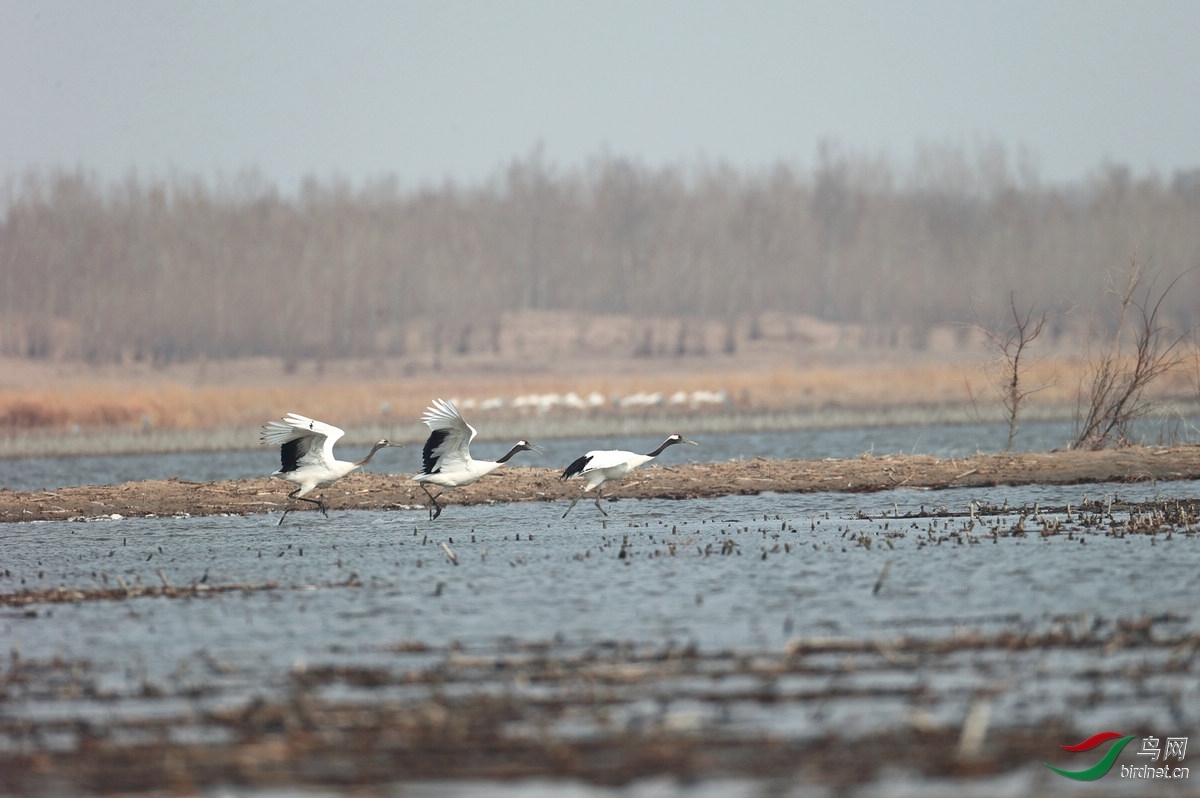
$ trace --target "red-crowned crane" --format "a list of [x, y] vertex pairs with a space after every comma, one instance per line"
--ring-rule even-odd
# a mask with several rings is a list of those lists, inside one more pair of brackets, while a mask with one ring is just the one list
[[446, 489], [468, 485], [499, 468], [520, 451], [540, 451], [537, 447], [524, 440], [518, 441], [506, 454], [495, 461], [483, 461], [472, 459], [468, 446], [478, 432], [463, 419], [453, 402], [438, 398], [423, 412], [422, 421], [430, 428], [430, 434], [423, 447], [423, 470], [412, 478], [421, 485], [431, 502], [430, 520], [440, 517], [442, 507], [437, 500], [444, 491], [434, 496], [427, 485], [432, 484]]
[[600, 504], [603, 486], [608, 482], [620, 479], [636, 468], [654, 459], [670, 446], [677, 444], [698, 444], [676, 433], [671, 435], [656, 449], [648, 454], [642, 454], [621, 450], [602, 450], [590, 451], [573, 462], [561, 473], [560, 480], [566, 480], [578, 475], [586, 476], [587, 482], [580, 495], [576, 497], [562, 517], [565, 518], [578, 501], [589, 491], [596, 489], [595, 504], [602, 514], [607, 515]]
[[[282, 421], [271, 421], [263, 425], [260, 440], [263, 445], [281, 445], [281, 468], [271, 475], [297, 484], [296, 488], [288, 494], [288, 498], [316, 504], [327, 518], [326, 505], [319, 499], [309, 498], [305, 495], [317, 488], [328, 487], [343, 477], [368, 463], [379, 449], [400, 444], [392, 444], [385, 439], [377, 441], [365, 457], [354, 462], [337, 460], [333, 454], [333, 446], [345, 433], [340, 428], [290, 412]], [[293, 506], [287, 506], [278, 522], [280, 526]]]

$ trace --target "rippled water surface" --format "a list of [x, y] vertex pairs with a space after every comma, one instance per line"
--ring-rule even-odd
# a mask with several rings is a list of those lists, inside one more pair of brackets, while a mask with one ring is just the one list
[[[1200, 483], [1004, 487], [856, 494], [775, 494], [690, 500], [622, 500], [608, 505], [608, 520], [585, 502], [563, 521], [564, 502], [449, 507], [436, 522], [421, 511], [298, 513], [278, 528], [276, 515], [0, 524], [0, 593], [68, 588], [82, 591], [144, 586], [247, 586], [230, 592], [33, 604], [0, 608], [7, 673], [26, 663], [74, 663], [94, 681], [81, 696], [12, 684], [0, 712], [9, 729], [78, 719], [103, 726], [156, 718], [179, 719], [178, 738], [215, 733], [187, 725], [199, 713], [287, 694], [297, 674], [325, 667], [376, 668], [388, 686], [366, 691], [364, 699], [404, 701], [428, 688], [404, 687], [403, 673], [444, 668], [469, 656], [502, 658], [533, 644], [561, 654], [600, 650], [690, 651], [715, 658], [779, 657], [798, 641], [850, 641], [859, 646], [828, 656], [829, 669], [770, 679], [746, 673], [629, 686], [625, 703], [604, 715], [638, 727], [652, 717], [728, 735], [754, 732], [801, 739], [908, 730], [916, 711], [924, 724], [958, 728], [982, 695], [989, 695], [991, 728], [1021, 728], [1065, 718], [1077, 729], [1121, 728], [1185, 735], [1200, 727], [1200, 680], [1193, 657], [1157, 640], [1194, 639], [1200, 632], [1200, 546], [1190, 526], [1137, 535], [1127, 501], [1200, 498]], [[936, 430], [847, 434], [837, 449], [811, 433], [787, 437], [799, 457], [847, 456], [864, 450], [958, 452], [963, 442], [940, 444]], [[1120, 625], [1139, 619], [1153, 625], [1141, 647], [952, 648], [965, 635], [1094, 635], [1121, 642]], [[758, 454], [777, 457], [783, 436], [712, 436], [703, 452], [711, 460]], [[438, 695], [537, 691], [486, 669], [479, 683], [446, 682]], [[59, 735], [0, 734], [0, 752], [79, 744], [68, 726]], [[274, 465], [267, 452], [232, 454], [220, 477], [260, 474]], [[141, 472], [198, 465], [208, 456], [117, 460]], [[941, 653], [887, 654], [906, 640], [931, 640]], [[547, 445], [547, 464], [566, 461], [582, 442]], [[775, 693], [773, 702], [721, 698], [746, 687]], [[564, 736], [596, 733], [585, 717], [550, 730]], [[353, 697], [364, 688], [331, 685], [325, 696]], [[1077, 508], [1099, 499], [1090, 516]]]
[[[277, 528], [275, 515], [20, 524], [0, 526], [1, 590], [159, 585], [278, 583], [281, 589], [192, 600], [143, 599], [56, 605], [31, 614], [11, 609], [2, 617], [5, 635], [24, 658], [84, 658], [109, 665], [115, 673], [153, 679], [188, 678], [177, 670], [200, 654], [240, 663], [251, 682], [305, 660], [369, 657], [382, 646], [415, 639], [431, 645], [489, 645], [504, 637], [532, 640], [675, 642], [710, 649], [771, 649], [796, 636], [943, 633], [954, 626], [1038, 628], [1066, 615], [1132, 616], [1165, 613], [1191, 618], [1200, 585], [1200, 549], [1191, 537], [1087, 535], [1086, 542], [1061, 536], [935, 542], [966, 523], [961, 519], [903, 519], [907, 513], [944, 507], [963, 513], [973, 501], [1015, 508], [1050, 507], [1118, 494], [1118, 499], [1200, 496], [1200, 485], [1184, 483], [1160, 486], [1092, 486], [900, 491], [872, 495], [798, 494], [677, 501], [618, 501], [603, 521], [589, 504], [562, 521], [560, 502], [451, 507], [434, 523], [421, 511], [302, 514]], [[1008, 530], [1020, 516], [1009, 512], [985, 523]], [[886, 562], [890, 570], [878, 595], [872, 589]], [[856, 540], [865, 534], [875, 542], [869, 549]]]

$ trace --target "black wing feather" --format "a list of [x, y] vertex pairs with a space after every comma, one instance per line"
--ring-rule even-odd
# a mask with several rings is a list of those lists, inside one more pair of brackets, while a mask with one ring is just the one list
[[288, 441], [281, 445], [281, 473], [287, 473], [297, 470], [299, 461], [309, 450], [312, 438], [308, 437], [303, 437]]
[[592, 459], [592, 455], [585, 455], [580, 457], [569, 465], [563, 472], [559, 479], [564, 480], [581, 473]]
[[439, 469], [439, 459], [435, 454], [436, 451], [449, 435], [449, 430], [441, 429], [437, 429], [432, 431], [424, 445], [422, 454], [423, 462], [423, 466], [422, 473], [427, 474], [437, 473]]

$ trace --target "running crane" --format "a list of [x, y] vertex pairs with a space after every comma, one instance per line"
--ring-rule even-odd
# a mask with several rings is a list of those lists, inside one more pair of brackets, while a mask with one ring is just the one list
[[[281, 468], [272, 475], [296, 484], [296, 488], [288, 494], [288, 498], [316, 504], [327, 518], [326, 505], [320, 500], [305, 496], [315, 489], [329, 487], [338, 480], [368, 463], [379, 449], [390, 446], [401, 447], [384, 439], [377, 441], [365, 457], [354, 462], [338, 460], [333, 455], [334, 444], [344, 435], [344, 431], [338, 427], [290, 412], [282, 421], [271, 421], [263, 425], [260, 440], [263, 445], [281, 445]], [[287, 506], [278, 522], [280, 526], [293, 506]]]
[[427, 485], [432, 484], [446, 489], [468, 485], [499, 468], [520, 451], [541, 451], [537, 447], [524, 440], [518, 441], [506, 454], [495, 461], [483, 461], [472, 459], [468, 446], [478, 432], [465, 421], [453, 403], [439, 398], [423, 413], [422, 420], [431, 430], [423, 449], [423, 469], [412, 480], [419, 483], [431, 501], [430, 520], [438, 518], [443, 508], [437, 501], [444, 491], [434, 496]]
[[698, 445], [695, 441], [691, 441], [676, 433], [671, 435], [656, 449], [648, 454], [642, 454], [621, 450], [602, 450], [590, 451], [570, 464], [559, 478], [564, 481], [578, 475], [586, 476], [587, 482], [580, 495], [576, 497], [562, 517], [565, 518], [578, 501], [589, 491], [596, 489], [595, 504], [602, 514], [608, 516], [599, 503], [604, 485], [609, 482], [620, 479], [636, 468], [649, 462], [658, 456], [671, 445], [680, 444]]

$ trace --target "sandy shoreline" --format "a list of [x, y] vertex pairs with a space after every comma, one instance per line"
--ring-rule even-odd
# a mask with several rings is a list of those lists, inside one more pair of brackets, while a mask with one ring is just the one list
[[[1189, 480], [1200, 478], [1200, 446], [1184, 445], [1169, 447], [1130, 447], [1112, 450], [979, 455], [958, 460], [919, 455], [862, 456], [855, 458], [814, 461], [757, 459], [747, 461], [646, 467], [606, 491], [606, 499], [664, 498], [679, 499], [733, 495], [829, 491], [870, 492], [895, 488], [932, 489], [1010, 484], [1063, 484]], [[266, 513], [283, 510], [290, 483], [264, 477], [204, 483], [164, 480], [131, 482], [120, 485], [67, 487], [50, 491], [15, 492], [0, 489], [0, 522], [84, 519], [108, 516], [135, 517]], [[573, 498], [582, 487], [579, 481], [561, 482], [555, 469], [516, 467], [505, 469], [473, 485], [448, 492], [445, 501], [448, 518], [456, 504], [525, 501], [553, 501]], [[407, 476], [358, 473], [319, 493], [330, 510], [396, 510], [426, 506], [426, 496]], [[590, 509], [583, 501], [577, 511]]]

